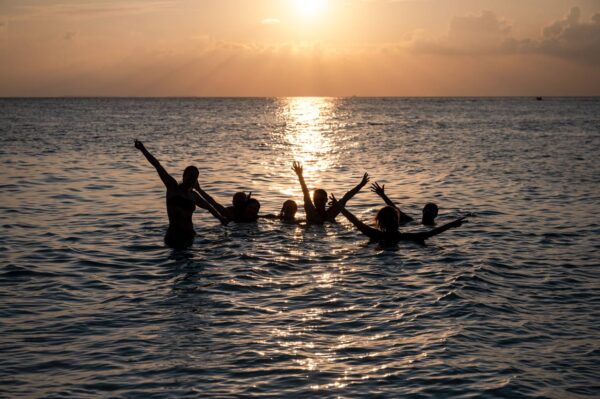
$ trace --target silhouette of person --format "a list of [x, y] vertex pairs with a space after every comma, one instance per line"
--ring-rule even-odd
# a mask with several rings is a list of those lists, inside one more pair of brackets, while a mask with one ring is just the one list
[[[260, 203], [255, 199], [251, 197], [251, 192], [247, 195], [243, 192], [238, 192], [233, 195], [232, 200], [232, 206], [226, 207], [217, 202], [214, 198], [204, 191], [201, 187], [197, 186], [196, 189], [200, 195], [222, 215], [228, 221], [233, 221], [237, 223], [254, 222], [258, 218], [257, 213], [260, 208]], [[254, 209], [256, 210], [256, 215], [253, 215]], [[251, 209], [247, 210], [249, 204]]]
[[[394, 207], [398, 210], [400, 219], [398, 224], [403, 225], [410, 222], [414, 220], [412, 217], [402, 212], [398, 206], [385, 194], [385, 185], [381, 186], [376, 182], [371, 185], [370, 190], [380, 196], [388, 206]], [[435, 225], [435, 219], [438, 214], [438, 206], [434, 203], [427, 203], [424, 207], [422, 211], [422, 218], [421, 223], [428, 226]]]
[[459, 227], [467, 221], [465, 216], [444, 225], [425, 232], [411, 233], [403, 233], [398, 230], [400, 223], [400, 214], [397, 208], [389, 205], [381, 208], [375, 218], [378, 229], [369, 226], [359, 220], [358, 218], [345, 208], [344, 204], [336, 200], [335, 196], [331, 195], [331, 201], [334, 206], [338, 207], [342, 214], [360, 231], [372, 240], [382, 242], [386, 244], [394, 244], [400, 241], [411, 241], [424, 244], [425, 240], [442, 233], [449, 229]]
[[259, 216], [258, 214], [260, 209], [260, 203], [257, 199], [253, 198], [248, 198], [242, 216], [241, 221], [247, 223], [256, 222]]
[[434, 203], [427, 203], [424, 207], [422, 211], [422, 218], [421, 223], [424, 225], [435, 225], [435, 219], [437, 216], [439, 211], [438, 206]]
[[286, 200], [283, 204], [282, 208], [279, 214], [275, 215], [276, 214], [269, 214], [260, 216], [261, 218], [279, 220], [285, 223], [296, 224], [300, 224], [306, 220], [299, 220], [295, 218], [296, 212], [297, 214], [298, 207], [296, 202], [292, 200]]
[[158, 160], [147, 150], [141, 141], [135, 140], [134, 142], [135, 148], [141, 151], [151, 165], [154, 166], [159, 176], [166, 188], [166, 205], [169, 222], [169, 226], [164, 239], [166, 244], [172, 247], [178, 248], [187, 247], [191, 245], [196, 234], [192, 222], [192, 216], [196, 206], [206, 209], [224, 224], [227, 222], [218, 211], [208, 203], [197, 193], [193, 191], [194, 187], [198, 185], [199, 170], [194, 166], [189, 166], [184, 169], [182, 182], [178, 183], [162, 166]]
[[[327, 192], [322, 189], [315, 189], [312, 200], [303, 176], [303, 166], [298, 162], [294, 162], [292, 168], [297, 175], [302, 189], [304, 200], [304, 207], [306, 215], [306, 220], [307, 224], [322, 224], [327, 221], [335, 223], [335, 218], [340, 212], [339, 208], [331, 206], [326, 209], [327, 201]], [[370, 178], [366, 172], [360, 183], [351, 190], [346, 193], [338, 203], [344, 205], [368, 183]]]

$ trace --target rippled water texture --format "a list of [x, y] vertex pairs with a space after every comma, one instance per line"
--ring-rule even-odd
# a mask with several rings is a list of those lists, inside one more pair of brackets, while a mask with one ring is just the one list
[[[289, 99], [88, 99], [0, 100], [0, 397], [318, 397], [445, 398], [506, 397], [588, 398], [600, 396], [600, 327], [599, 210], [600, 101], [596, 99], [550, 99], [539, 102], [528, 99]], [[467, 212], [476, 213], [467, 225], [432, 239], [426, 247], [405, 243], [386, 249], [370, 244], [340, 216], [338, 225], [304, 228], [263, 220], [256, 226], [221, 226], [203, 210], [194, 215], [198, 236], [191, 250], [175, 251], [162, 244], [167, 224], [163, 188], [153, 169], [133, 147], [133, 138], [140, 138], [177, 178], [189, 163], [201, 168], [200, 183], [225, 204], [237, 190], [250, 190], [262, 203], [262, 211], [276, 213], [286, 198], [302, 199], [290, 162], [303, 161], [309, 187], [322, 187], [339, 196], [355, 185], [367, 170], [410, 215], [418, 216], [424, 203], [434, 200], [441, 208], [440, 223]], [[347, 207], [369, 223], [382, 201], [365, 188]]]

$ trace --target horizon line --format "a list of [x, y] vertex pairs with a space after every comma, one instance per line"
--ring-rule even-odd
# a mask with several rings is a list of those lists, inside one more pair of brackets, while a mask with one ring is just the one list
[[594, 94], [590, 95], [436, 95], [411, 96], [393, 95], [345, 95], [341, 96], [315, 95], [317, 96], [305, 95], [271, 96], [188, 96], [184, 95], [180, 96], [163, 96], [109, 95], [81, 95], [47, 96], [0, 96], [1, 100], [10, 99], [269, 99], [273, 98], [277, 99], [282, 98], [361, 98], [365, 99], [384, 98], [480, 98], [532, 98], [537, 99], [538, 97], [545, 98], [599, 98], [600, 94]]

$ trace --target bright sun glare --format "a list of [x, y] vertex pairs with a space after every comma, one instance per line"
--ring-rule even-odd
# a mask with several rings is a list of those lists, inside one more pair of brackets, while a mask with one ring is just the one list
[[325, 9], [326, 5], [326, 0], [294, 0], [295, 7], [298, 12], [302, 15], [308, 17], [312, 17], [317, 15]]

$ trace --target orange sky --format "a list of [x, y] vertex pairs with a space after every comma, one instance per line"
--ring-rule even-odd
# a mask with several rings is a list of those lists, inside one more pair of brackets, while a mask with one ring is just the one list
[[600, 0], [454, 0], [220, 0], [0, 0], [0, 96], [345, 96], [354, 95], [375, 96], [600, 95]]

